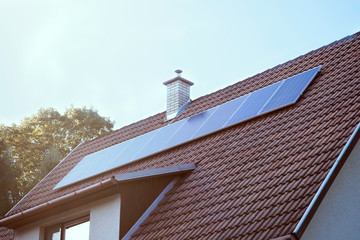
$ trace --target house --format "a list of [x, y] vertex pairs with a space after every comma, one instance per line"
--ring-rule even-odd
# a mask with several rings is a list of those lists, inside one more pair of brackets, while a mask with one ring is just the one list
[[10, 211], [0, 222], [2, 239], [73, 239], [70, 235], [78, 231], [84, 236], [88, 234], [90, 239], [268, 239], [284, 240], [305, 239], [357, 239], [360, 231], [360, 173], [359, 127], [360, 117], [360, 33], [347, 37], [218, 91], [191, 101], [189, 97], [191, 82], [181, 76], [181, 71], [175, 71], [179, 75], [164, 83], [168, 90], [167, 111], [160, 113], [78, 146]]

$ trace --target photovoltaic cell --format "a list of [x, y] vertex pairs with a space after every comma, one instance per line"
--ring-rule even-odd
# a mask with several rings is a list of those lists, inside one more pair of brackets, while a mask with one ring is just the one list
[[251, 93], [185, 119], [176, 122], [161, 128], [113, 146], [86, 156], [56, 185], [54, 189], [62, 187], [85, 179], [128, 163], [159, 152], [213, 132], [252, 118], [273, 110], [295, 103], [312, 80], [320, 70], [321, 66], [315, 68], [258, 90]]
[[126, 150], [117, 155], [114, 160], [116, 164], [116, 166], [119, 166], [134, 160], [136, 159], [135, 157], [142, 149], [149, 142], [156, 132], [155, 131], [151, 131], [151, 132], [141, 135], [133, 139], [132, 140], [127, 147]]
[[300, 96], [316, 75], [320, 70], [322, 66], [320, 66], [307, 71], [294, 76], [287, 79], [283, 80], [284, 82], [278, 90], [261, 111], [261, 113], [265, 113], [296, 102]]
[[108, 170], [111, 169], [111, 166], [116, 166], [114, 161], [116, 157], [120, 153], [124, 151], [131, 141], [126, 141], [119, 144], [110, 147], [100, 151], [90, 154], [84, 157], [56, 186], [55, 189], [59, 187], [67, 185], [89, 177]]
[[140, 151], [136, 157], [139, 158], [150, 155], [154, 153], [158, 152], [164, 149], [164, 147], [167, 142], [184, 124], [186, 119], [180, 121], [178, 121], [172, 124], [166, 126], [162, 128], [155, 130], [157, 132], [156, 134], [148, 144]]
[[186, 120], [184, 124], [169, 140], [165, 145], [164, 149], [183, 143], [192, 139], [192, 137], [195, 133], [204, 123], [215, 110], [213, 108], [195, 115], [190, 117]]
[[251, 93], [244, 103], [234, 114], [229, 120], [226, 124], [225, 126], [233, 125], [234, 124], [255, 117], [260, 110], [269, 99], [275, 92], [278, 88], [280, 86], [280, 82], [276, 83]]
[[242, 105], [248, 96], [249, 95], [246, 95], [225, 103], [221, 105], [217, 106], [215, 111], [204, 124], [199, 130], [195, 133], [194, 138], [202, 136], [215, 131], [221, 129], [229, 119], [234, 112]]

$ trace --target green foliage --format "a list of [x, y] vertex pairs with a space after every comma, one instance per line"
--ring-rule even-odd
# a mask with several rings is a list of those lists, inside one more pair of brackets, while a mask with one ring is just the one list
[[49, 148], [51, 149], [46, 150], [45, 155], [41, 162], [40, 162], [38, 178], [39, 181], [47, 175], [61, 160], [63, 158], [59, 151], [58, 151], [56, 147], [53, 146]]
[[14, 203], [18, 201], [18, 194], [17, 190], [16, 177], [18, 174], [18, 169], [16, 168], [14, 163], [9, 156], [9, 152], [4, 142], [0, 140], [0, 197], [0, 216], [5, 214], [11, 207]]
[[0, 125], [0, 137], [7, 145], [11, 154], [10, 155], [20, 172], [16, 179], [19, 189], [19, 194], [22, 196], [27, 192], [69, 153], [79, 144], [82, 142], [90, 140], [98, 136], [111, 132], [114, 125], [108, 118], [101, 117], [97, 112], [91, 108], [78, 108], [70, 107], [62, 114], [52, 108], [40, 109], [38, 113], [29, 118], [25, 118], [18, 126], [14, 124], [11, 126]]

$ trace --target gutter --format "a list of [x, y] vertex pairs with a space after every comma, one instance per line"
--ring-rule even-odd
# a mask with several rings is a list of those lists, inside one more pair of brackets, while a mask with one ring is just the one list
[[27, 218], [34, 217], [46, 211], [67, 203], [72, 203], [76, 200], [78, 200], [105, 189], [117, 184], [117, 181], [112, 176], [112, 178], [104, 180], [100, 182], [95, 184], [79, 190], [52, 200], [20, 212], [13, 215], [8, 216], [0, 220], [0, 226], [11, 228], [15, 228], [24, 224]]
[[360, 137], [360, 122], [348, 141], [338, 157], [336, 161], [330, 170], [322, 184], [309, 205], [296, 227], [293, 234], [299, 239], [301, 238], [303, 234], [315, 213], [335, 179], [344, 164], [358, 141]]

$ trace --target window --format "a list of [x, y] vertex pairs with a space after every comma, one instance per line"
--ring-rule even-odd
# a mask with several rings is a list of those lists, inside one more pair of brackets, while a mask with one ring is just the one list
[[87, 215], [86, 217], [80, 218], [73, 221], [71, 221], [54, 225], [46, 228], [45, 231], [45, 240], [88, 240], [89, 238], [89, 218]]

